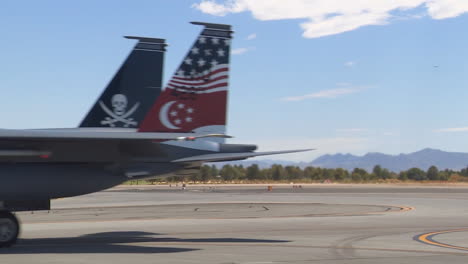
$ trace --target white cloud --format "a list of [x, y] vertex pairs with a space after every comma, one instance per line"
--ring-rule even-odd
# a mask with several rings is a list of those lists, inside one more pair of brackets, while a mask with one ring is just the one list
[[356, 65], [356, 62], [352, 61], [348, 61], [347, 63], [346, 61], [344, 65], [347, 67], [352, 67]]
[[214, 1], [208, 0], [203, 0], [198, 4], [193, 4], [192, 7], [197, 9], [205, 13], [217, 16], [224, 16], [228, 14], [229, 13], [236, 13], [246, 11], [246, 10], [241, 3], [236, 3], [236, 1], [230, 1], [224, 4], [219, 4]]
[[435, 132], [468, 132], [468, 127], [461, 127], [457, 128], [446, 128], [435, 130]]
[[254, 33], [250, 34], [246, 39], [248, 40], [252, 40], [257, 38], [257, 35]]
[[336, 97], [359, 92], [363, 89], [359, 88], [339, 88], [335, 89], [324, 90], [314, 93], [312, 93], [300, 96], [295, 96], [282, 98], [283, 101], [300, 101], [308, 99], [325, 98], [338, 98]]
[[468, 1], [464, 0], [432, 0], [427, 2], [428, 12], [431, 17], [435, 19], [444, 19], [458, 16], [468, 11]]
[[237, 49], [233, 49], [231, 53], [234, 55], [238, 55], [243, 54], [251, 50], [250, 48], [235, 48]]
[[303, 36], [307, 38], [317, 38], [341, 33], [354, 30], [364, 26], [375, 25], [384, 25], [389, 23], [394, 19], [398, 19], [392, 12], [400, 11], [405, 18], [416, 19], [421, 16], [407, 16], [403, 13], [413, 11], [417, 8], [424, 8], [424, 12], [434, 19], [443, 19], [455, 17], [468, 12], [468, 1], [464, 0], [363, 0], [356, 1], [344, 0], [288, 0], [287, 3], [283, 0], [270, 0], [266, 1], [254, 0], [226, 0], [219, 3], [213, 0], [203, 0], [197, 4], [194, 4], [193, 7], [205, 13], [217, 16], [224, 16], [230, 13], [251, 12], [256, 19], [264, 21], [269, 20], [300, 19], [306, 19], [307, 21], [300, 24], [304, 31]]

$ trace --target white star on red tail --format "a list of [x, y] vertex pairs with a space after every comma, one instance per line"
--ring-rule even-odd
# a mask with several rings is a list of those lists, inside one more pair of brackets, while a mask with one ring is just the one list
[[194, 117], [195, 109], [189, 105], [185, 104], [185, 102], [177, 102], [171, 108], [168, 114], [170, 119], [170, 120], [174, 125], [183, 127], [185, 125], [189, 123], [194, 123]]

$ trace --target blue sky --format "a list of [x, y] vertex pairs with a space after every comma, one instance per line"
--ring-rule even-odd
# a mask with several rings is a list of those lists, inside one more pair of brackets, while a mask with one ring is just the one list
[[2, 128], [76, 127], [135, 43], [121, 37], [127, 34], [166, 38], [169, 44], [165, 62], [165, 81], [169, 78], [201, 29], [187, 22], [198, 21], [231, 24], [236, 32], [233, 47], [229, 112], [228, 133], [236, 137], [232, 142], [258, 144], [262, 150], [301, 148], [318, 148], [314, 152], [277, 157], [283, 159], [309, 161], [322, 154], [335, 152], [362, 154], [367, 152], [406, 153], [429, 147], [452, 151], [468, 152], [468, 5], [466, 0], [432, 0], [364, 1], [352, 5], [346, 0], [300, 0], [274, 1], [237, 0], [233, 1], [170, 0], [148, 1], [55, 1], [2, 1], [0, 12], [0, 60], [0, 84], [3, 101], [0, 105]]

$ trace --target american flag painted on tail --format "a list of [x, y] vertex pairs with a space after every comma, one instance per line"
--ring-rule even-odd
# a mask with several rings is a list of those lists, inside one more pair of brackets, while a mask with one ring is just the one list
[[167, 87], [181, 93], [192, 93], [197, 94], [210, 93], [220, 91], [227, 91], [228, 85], [228, 73], [229, 69], [227, 64], [223, 64], [219, 65], [216, 65], [199, 75], [199, 77], [186, 76], [182, 75], [184, 70], [180, 70], [181, 75], [177, 75], [172, 78], [169, 83]]
[[140, 127], [139, 132], [184, 132], [201, 131], [205, 133], [225, 133], [227, 101], [229, 70], [229, 60], [232, 30], [230, 26], [226, 25], [213, 24], [193, 22], [193, 24], [201, 25], [205, 27], [172, 77]]

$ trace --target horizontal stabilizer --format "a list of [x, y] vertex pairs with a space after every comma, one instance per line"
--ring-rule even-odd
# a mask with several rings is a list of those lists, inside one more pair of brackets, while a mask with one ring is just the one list
[[258, 156], [275, 155], [280, 154], [284, 154], [301, 152], [310, 151], [314, 149], [302, 149], [300, 150], [290, 150], [282, 151], [260, 152], [255, 152], [233, 153], [224, 153], [208, 154], [179, 159], [172, 161], [173, 162], [206, 162], [227, 161], [240, 160]]
[[3, 129], [0, 132], [0, 140], [5, 139], [41, 140], [54, 140], [71, 139], [78, 140], [93, 139], [112, 140], [110, 139], [119, 140], [185, 140], [189, 141], [198, 139], [199, 138], [212, 137], [231, 138], [231, 136], [220, 134], [214, 134], [182, 133], [144, 133], [113, 131], [111, 129], [96, 131], [92, 129], [88, 130], [84, 129], [74, 130], [62, 130], [58, 129], [54, 130], [25, 130]]

